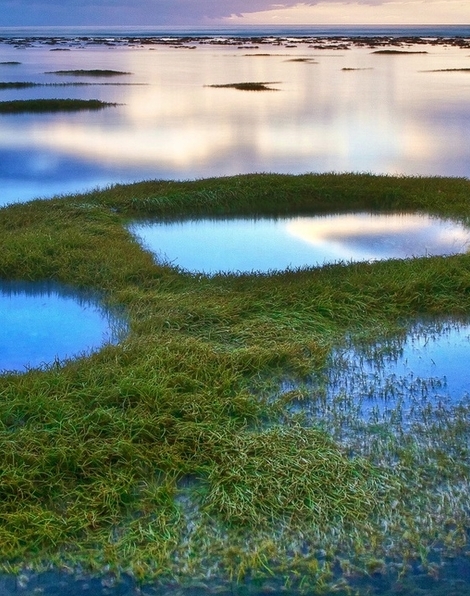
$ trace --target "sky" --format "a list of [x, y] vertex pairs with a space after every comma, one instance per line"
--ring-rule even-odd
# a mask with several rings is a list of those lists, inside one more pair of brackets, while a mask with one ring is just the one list
[[114, 26], [118, 25], [139, 26], [231, 25], [236, 26], [256, 25], [365, 24], [470, 24], [470, 0], [316, 0], [308, 2], [265, 0], [29, 0], [0, 0], [0, 27], [53, 25], [62, 26]]

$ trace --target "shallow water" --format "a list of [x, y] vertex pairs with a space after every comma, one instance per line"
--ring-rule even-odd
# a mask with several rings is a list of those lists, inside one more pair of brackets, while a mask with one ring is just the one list
[[50, 365], [96, 349], [107, 343], [116, 343], [125, 334], [125, 321], [115, 313], [108, 311], [98, 302], [97, 297], [56, 284], [25, 282], [12, 282], [2, 281], [0, 285], [0, 371], [14, 371], [23, 372], [27, 369]]
[[[432, 44], [407, 47], [427, 53], [406, 55], [376, 55], [371, 48], [353, 46], [349, 49], [316, 49], [292, 39], [280, 44], [220, 46], [200, 43], [177, 48], [166, 45], [124, 47], [75, 43], [68, 51], [52, 51], [50, 46], [38, 44], [20, 48], [0, 43], [0, 62], [21, 61], [19, 65], [0, 65], [0, 81], [28, 81], [44, 83], [77, 82], [77, 77], [61, 77], [47, 72], [62, 69], [113, 69], [133, 73], [112, 79], [79, 78], [94, 85], [0, 90], [0, 101], [44, 97], [96, 99], [122, 104], [96, 113], [15, 115], [0, 116], [0, 204], [146, 178], [184, 179], [265, 171], [292, 173], [336, 171], [362, 171], [392, 174], [470, 176], [470, 78], [467, 72], [430, 72], [437, 69], [468, 68], [468, 49]], [[253, 92], [209, 87], [213, 85], [248, 81], [269, 81], [277, 91]]]
[[170, 263], [193, 272], [214, 273], [218, 271], [240, 272], [245, 271], [265, 271], [310, 266], [319, 266], [340, 261], [364, 261], [436, 255], [446, 255], [466, 252], [470, 239], [470, 230], [458, 223], [420, 214], [388, 214], [350, 213], [334, 215], [269, 219], [215, 219], [188, 220], [177, 222], [137, 222], [129, 226], [132, 233], [142, 242], [143, 246], [155, 254], [158, 261]]
[[310, 420], [319, 422], [335, 434], [339, 428], [341, 437], [346, 439], [354, 435], [357, 422], [364, 431], [363, 424], [386, 424], [388, 429], [408, 432], [415, 425], [428, 425], [444, 415], [449, 422], [460, 406], [470, 407], [470, 371], [468, 364], [470, 353], [470, 322], [450, 320], [425, 320], [411, 326], [404, 335], [382, 339], [376, 343], [363, 345], [351, 340], [348, 345], [334, 348], [323, 373], [307, 380], [304, 385], [287, 380], [282, 384], [280, 395], [301, 389], [305, 398], [292, 403], [292, 412], [305, 412]]

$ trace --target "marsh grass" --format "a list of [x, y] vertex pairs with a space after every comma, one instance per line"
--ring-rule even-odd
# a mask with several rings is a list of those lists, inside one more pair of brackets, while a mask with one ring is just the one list
[[376, 50], [372, 52], [372, 54], [393, 55], [407, 55], [422, 54], [426, 54], [429, 52], [425, 51], [414, 51], [406, 50], [386, 49], [382, 49], [380, 50]]
[[275, 82], [241, 82], [239, 83], [220, 84], [208, 85], [208, 87], [217, 88], [231, 88], [244, 91], [271, 91], [278, 90], [268, 86], [268, 85], [279, 84]]
[[65, 112], [89, 110], [99, 110], [104, 108], [117, 106], [119, 104], [104, 102], [97, 100], [63, 99], [32, 99], [30, 100], [22, 100], [0, 101], [0, 114], [30, 113], [53, 112]]
[[[317, 175], [289, 176], [265, 174], [185, 182], [149, 181], [77, 195], [2, 207], [0, 278], [15, 280], [52, 280], [102, 292], [106, 304], [126, 308], [130, 332], [124, 341], [92, 355], [24, 373], [0, 376], [0, 519], [1, 565], [6, 570], [53, 565], [99, 573], [129, 574], [140, 581], [205, 582], [256, 581], [261, 590], [276, 581], [290, 589], [308, 593], [348, 588], [351, 578], [379, 571], [405, 576], [413, 560], [431, 570], [467, 550], [470, 409], [467, 403], [420, 408], [409, 430], [376, 419], [366, 422], [357, 417], [354, 401], [346, 394], [331, 404], [320, 389], [312, 396], [297, 388], [277, 399], [275, 389], [286, 377], [296, 383], [323, 374], [333, 349], [350, 336], [366, 344], [407, 331], [407, 322], [423, 316], [466, 316], [470, 311], [470, 255], [332, 265], [267, 274], [196, 276], [155, 262], [125, 228], [133, 218], [152, 217], [161, 219], [204, 216], [309, 214], [354, 211], [424, 211], [470, 223], [468, 179], [378, 177], [369, 175]], [[290, 407], [294, 400], [314, 400], [329, 416], [308, 417]]]
[[52, 74], [68, 76], [81, 76], [104, 77], [110, 77], [128, 75], [133, 74], [129, 72], [106, 69], [79, 69], [77, 70], [65, 70], [49, 71], [44, 74]]
[[426, 71], [427, 72], [470, 72], [470, 68], [451, 68], [447, 69], [438, 69]]
[[126, 86], [143, 85], [138, 83], [103, 83], [75, 82], [53, 83], [42, 83], [22, 81], [15, 82], [0, 82], [0, 90], [7, 89], [16, 89], [36, 87], [48, 87], [91, 86]]

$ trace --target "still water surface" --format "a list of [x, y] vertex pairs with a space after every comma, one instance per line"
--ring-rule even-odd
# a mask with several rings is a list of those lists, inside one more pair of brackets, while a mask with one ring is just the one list
[[[469, 49], [439, 45], [406, 46], [405, 50], [422, 52], [405, 55], [380, 55], [365, 47], [318, 49], [291, 39], [283, 43], [232, 45], [197, 44], [178, 48], [167, 45], [125, 47], [74, 43], [67, 51], [54, 51], [46, 44], [16, 47], [0, 42], [0, 82], [29, 81], [48, 84], [77, 82], [77, 77], [50, 74], [57, 69], [112, 69], [132, 73], [110, 79], [80, 77], [79, 81], [94, 84], [85, 86], [45, 86], [26, 89], [0, 89], [0, 100], [67, 97], [117, 102], [121, 105], [95, 113], [12, 115], [0, 115], [0, 204], [146, 178], [183, 179], [266, 171], [288, 173], [343, 171], [420, 175], [470, 176], [470, 75], [464, 70], [432, 71], [470, 68]], [[269, 82], [276, 91], [251, 92], [210, 85], [251, 81]]]
[[311, 266], [317, 266], [342, 261], [364, 261], [437, 255], [447, 255], [466, 252], [470, 241], [470, 229], [454, 221], [435, 218], [422, 214], [389, 214], [349, 213], [336, 215], [269, 219], [206, 219], [175, 222], [137, 222], [129, 226], [130, 231], [141, 241], [144, 247], [155, 253], [157, 261], [178, 266], [186, 270], [211, 274], [220, 271], [238, 272], [249, 271], [264, 271]]
[[392, 417], [405, 430], [414, 422], [422, 422], [423, 411], [431, 412], [435, 408], [457, 405], [470, 397], [470, 370], [467, 365], [470, 352], [470, 323], [449, 320], [421, 322], [413, 326], [405, 337], [385, 340], [374, 345], [349, 347], [335, 350], [331, 357], [331, 367], [327, 375], [327, 399], [334, 400], [341, 395], [353, 400], [355, 409], [365, 419], [390, 422]]
[[0, 286], [0, 371], [18, 371], [23, 372], [28, 368], [40, 367], [85, 353], [89, 354], [91, 350], [102, 347], [105, 343], [115, 343], [124, 336], [125, 326], [123, 319], [102, 307], [95, 297], [57, 284], [25, 282], [1, 281]]

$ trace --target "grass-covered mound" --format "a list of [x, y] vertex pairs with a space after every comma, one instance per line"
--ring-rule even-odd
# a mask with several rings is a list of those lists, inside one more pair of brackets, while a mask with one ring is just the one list
[[114, 103], [103, 102], [99, 100], [60, 99], [32, 99], [30, 100], [22, 100], [0, 101], [0, 114], [29, 113], [52, 112], [65, 112], [89, 110], [99, 110], [108, 107], [118, 105]]
[[417, 560], [434, 574], [444, 557], [465, 551], [469, 517], [468, 507], [470, 407], [463, 404], [439, 418], [426, 411], [428, 423], [409, 432], [395, 432], [379, 424], [360, 426], [360, 440], [338, 441], [343, 412], [339, 412], [332, 427], [287, 411], [296, 391], [275, 398], [279, 381], [315, 375], [323, 369], [331, 348], [349, 337], [366, 343], [404, 331], [406, 323], [425, 315], [467, 315], [470, 311], [470, 255], [358, 264], [343, 264], [271, 274], [196, 276], [153, 261], [124, 226], [133, 217], [167, 218], [250, 214], [254, 216], [365, 210], [417, 210], [470, 221], [470, 181], [462, 179], [377, 177], [368, 175], [253, 175], [188, 182], [144, 182], [85, 194], [8, 206], [1, 210], [0, 278], [37, 280], [50, 279], [103, 292], [108, 303], [127, 308], [131, 333], [121, 345], [107, 347], [92, 356], [25, 373], [0, 376], [0, 528], [1, 562], [6, 569], [50, 563], [99, 571], [126, 572], [143, 579], [224, 581], [249, 578], [267, 587], [279, 579], [299, 591], [338, 585], [357, 575], [393, 569], [406, 573], [408, 563]]

